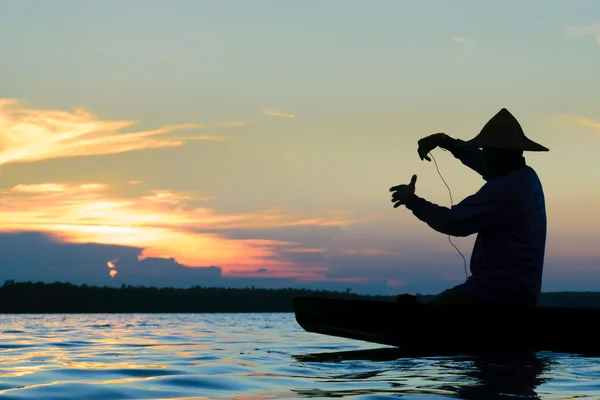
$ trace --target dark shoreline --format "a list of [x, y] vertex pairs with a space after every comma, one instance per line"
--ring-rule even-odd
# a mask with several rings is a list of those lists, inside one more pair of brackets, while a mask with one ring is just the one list
[[[395, 301], [396, 296], [381, 296], [361, 295], [349, 292], [299, 289], [279, 289], [196, 287], [186, 289], [172, 288], [162, 288], [125, 285], [119, 287], [77, 285], [62, 282], [48, 283], [39, 282], [35, 283], [6, 281], [0, 289], [0, 314], [91, 313], [272, 313], [276, 312], [285, 313], [293, 312], [292, 298], [297, 297], [317, 297], [360, 300]], [[542, 292], [541, 306], [596, 308], [600, 308], [600, 292]], [[418, 301], [427, 303], [435, 295], [417, 295]]]

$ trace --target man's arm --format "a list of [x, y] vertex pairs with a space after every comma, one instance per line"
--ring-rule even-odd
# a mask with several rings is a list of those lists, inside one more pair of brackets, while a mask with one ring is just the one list
[[406, 203], [406, 207], [412, 211], [415, 216], [435, 230], [441, 233], [459, 237], [465, 237], [494, 226], [517, 214], [521, 209], [520, 203], [515, 195], [501, 188], [488, 188], [484, 187], [479, 192], [466, 198], [462, 202], [450, 208], [437, 205], [413, 194]]
[[459, 159], [464, 165], [472, 169], [483, 176], [484, 172], [484, 167], [483, 152], [481, 149], [473, 147], [457, 147], [456, 145], [464, 142], [459, 139], [455, 139], [447, 135], [444, 135], [444, 139], [440, 145], [440, 147], [451, 152], [455, 158]]

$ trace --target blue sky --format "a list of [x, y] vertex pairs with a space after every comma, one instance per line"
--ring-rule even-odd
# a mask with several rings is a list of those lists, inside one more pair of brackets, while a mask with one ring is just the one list
[[[448, 206], [448, 194], [432, 164], [419, 161], [415, 150], [418, 138], [440, 131], [469, 140], [500, 108], [507, 107], [519, 120], [528, 136], [551, 149], [549, 153], [528, 155], [528, 161], [540, 175], [547, 197], [549, 228], [545, 289], [600, 290], [595, 277], [600, 258], [596, 243], [600, 220], [585, 212], [599, 201], [600, 162], [596, 155], [600, 138], [598, 102], [600, 55], [600, 3], [592, 1], [464, 2], [266, 1], [63, 1], [4, 1], [0, 3], [1, 99], [5, 99], [0, 112], [0, 186], [5, 194], [0, 206], [6, 236], [28, 231], [48, 235], [67, 249], [82, 243], [133, 248], [145, 257], [176, 261], [186, 267], [219, 266], [224, 279], [251, 279], [267, 286], [282, 278], [299, 285], [352, 285], [374, 291], [441, 290], [461, 281], [462, 261], [444, 236], [431, 231], [404, 209], [391, 209], [387, 189], [418, 174], [417, 194]], [[435, 155], [457, 201], [477, 190], [484, 182], [445, 153]], [[120, 258], [108, 250], [104, 261], [90, 261], [90, 271], [102, 271], [96, 279], [125, 280], [125, 263], [113, 279], [105, 262]], [[44, 275], [44, 267], [15, 259], [20, 268]], [[456, 241], [468, 258], [473, 237]], [[60, 279], [76, 279], [66, 265]]]

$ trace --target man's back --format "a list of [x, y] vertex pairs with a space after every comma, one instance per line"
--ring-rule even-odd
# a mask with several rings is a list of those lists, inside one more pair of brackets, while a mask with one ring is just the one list
[[547, 223], [544, 194], [541, 183], [535, 171], [529, 165], [487, 182], [480, 191], [487, 196], [505, 199], [509, 207], [514, 208], [516, 212], [512, 213], [511, 217], [490, 226], [478, 233], [471, 259], [471, 275], [464, 286], [466, 291], [481, 301], [520, 306], [534, 306], [538, 304], [541, 288], [547, 227]]

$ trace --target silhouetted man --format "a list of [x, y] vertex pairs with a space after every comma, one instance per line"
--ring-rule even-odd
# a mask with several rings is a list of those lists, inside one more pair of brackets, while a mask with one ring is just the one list
[[475, 304], [524, 307], [538, 306], [541, 288], [547, 226], [545, 202], [542, 186], [536, 172], [524, 162], [523, 151], [549, 151], [545, 147], [527, 138], [518, 122], [508, 110], [502, 109], [488, 122], [474, 139], [465, 142], [440, 133], [423, 138], [418, 143], [418, 153], [421, 159], [430, 160], [427, 154], [438, 146], [447, 150], [464, 164], [480, 174], [486, 182], [480, 190], [451, 208], [439, 206], [415, 195], [416, 174], [409, 184], [392, 187], [394, 207], [404, 204], [418, 218], [436, 231], [453, 236], [463, 237], [477, 233], [470, 264], [471, 274], [466, 282], [444, 292], [435, 298], [433, 303], [446, 304]]

